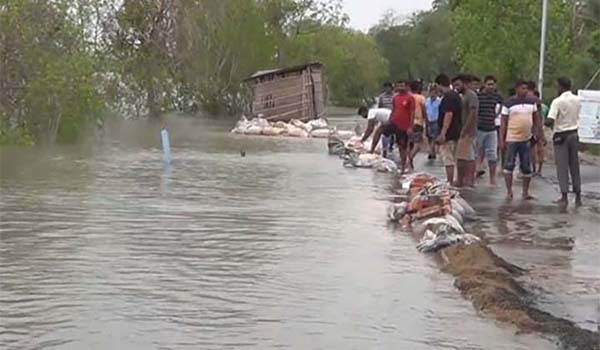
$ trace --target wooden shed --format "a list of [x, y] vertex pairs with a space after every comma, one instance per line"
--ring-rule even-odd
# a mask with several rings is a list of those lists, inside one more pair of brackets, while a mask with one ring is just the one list
[[253, 101], [251, 107], [252, 115], [261, 115], [271, 121], [283, 121], [287, 122], [292, 119], [307, 120], [324, 117], [325, 110], [324, 106], [323, 67], [320, 63], [312, 63], [303, 65], [269, 70], [259, 71], [245, 80], [253, 89]]

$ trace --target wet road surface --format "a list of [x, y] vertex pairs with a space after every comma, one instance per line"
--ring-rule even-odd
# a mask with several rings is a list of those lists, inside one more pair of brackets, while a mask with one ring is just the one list
[[[338, 159], [327, 156], [325, 141], [255, 138], [223, 134], [227, 125], [195, 121], [171, 130], [174, 164], [169, 170], [162, 165], [158, 136], [136, 124], [126, 125], [114, 141], [92, 147], [58, 147], [50, 150], [2, 149], [0, 180], [0, 349], [226, 349], [230, 348], [349, 349], [551, 349], [553, 343], [536, 335], [517, 335], [514, 328], [477, 314], [430, 257], [417, 252], [413, 238], [386, 225], [385, 212], [392, 182], [390, 175], [344, 169]], [[570, 282], [547, 291], [549, 300], [562, 300], [561, 287], [568, 293], [584, 291], [573, 299], [581, 302], [599, 283], [587, 252], [598, 252], [594, 235], [585, 236], [573, 228], [578, 237], [573, 251], [548, 249], [529, 258], [512, 244], [507, 248], [515, 259], [521, 256], [537, 275], [548, 270], [552, 288], [566, 275], [584, 285], [573, 289]], [[492, 237], [496, 227], [510, 227], [520, 215], [527, 217], [547, 209], [540, 208], [501, 220], [489, 200], [475, 201], [464, 194], [486, 218], [477, 224]], [[569, 301], [559, 308], [585, 325], [590, 317]], [[575, 222], [597, 219], [590, 211], [588, 217], [549, 215], [553, 220]], [[557, 261], [551, 269], [544, 267], [546, 255]], [[245, 159], [239, 156], [239, 149], [247, 151]], [[539, 230], [556, 222], [541, 220], [545, 224]], [[499, 202], [500, 194], [489, 194]]]

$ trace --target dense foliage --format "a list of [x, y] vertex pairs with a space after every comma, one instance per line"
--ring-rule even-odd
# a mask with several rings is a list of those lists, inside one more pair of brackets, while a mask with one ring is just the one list
[[[439, 72], [467, 71], [478, 74], [496, 74], [504, 87], [520, 77], [531, 79], [537, 77], [541, 4], [539, 0], [435, 0], [431, 10], [400, 19], [390, 12], [367, 34], [348, 28], [341, 0], [66, 0], [0, 0], [0, 143], [69, 142], [77, 139], [88, 126], [101, 125], [104, 117], [112, 115], [123, 117], [158, 116], [171, 110], [192, 113], [201, 110], [217, 115], [240, 113], [247, 101], [247, 92], [241, 81], [256, 70], [316, 61], [325, 64], [330, 104], [355, 105], [373, 96], [383, 81], [402, 78], [431, 80]], [[551, 87], [553, 77], [564, 74], [572, 77], [578, 86], [584, 85], [598, 68], [600, 53], [600, 2], [592, 0], [550, 0], [546, 80]]]

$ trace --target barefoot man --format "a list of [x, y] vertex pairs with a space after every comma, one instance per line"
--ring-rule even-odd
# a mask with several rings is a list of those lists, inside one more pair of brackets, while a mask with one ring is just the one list
[[513, 172], [515, 167], [517, 154], [519, 158], [520, 168], [523, 178], [523, 190], [522, 195], [524, 200], [534, 199], [529, 193], [529, 189], [532, 173], [530, 155], [530, 140], [532, 136], [532, 130], [536, 131], [539, 141], [544, 139], [541, 127], [541, 122], [537, 107], [537, 99], [528, 95], [528, 87], [526, 82], [522, 81], [517, 81], [516, 86], [516, 95], [511, 97], [506, 100], [502, 108], [502, 115], [499, 144], [505, 155], [504, 172], [508, 199], [513, 199]]
[[387, 136], [394, 135], [400, 151], [401, 171], [404, 174], [408, 157], [408, 147], [409, 135], [411, 135], [414, 121], [415, 107], [415, 102], [413, 96], [408, 93], [408, 83], [405, 81], [399, 81], [397, 84], [397, 93], [393, 99], [393, 106], [391, 116], [388, 122], [377, 128], [373, 137], [371, 153], [374, 153], [377, 144], [382, 134]]
[[456, 145], [461, 133], [462, 124], [461, 120], [462, 102], [460, 96], [450, 88], [450, 79], [446, 74], [441, 74], [436, 77], [435, 81], [441, 89], [443, 96], [439, 109], [438, 125], [440, 130], [437, 141], [440, 146], [439, 150], [442, 157], [446, 173], [448, 183], [454, 184], [454, 174], [456, 163]]

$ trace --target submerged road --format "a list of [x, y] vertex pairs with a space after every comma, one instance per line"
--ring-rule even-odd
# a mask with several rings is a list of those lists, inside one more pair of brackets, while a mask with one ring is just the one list
[[[230, 348], [347, 349], [553, 349], [553, 341], [534, 334], [517, 334], [514, 328], [477, 313], [452, 285], [452, 277], [440, 271], [435, 260], [416, 251], [414, 239], [386, 224], [385, 209], [390, 200], [392, 176], [342, 168], [340, 160], [326, 155], [325, 141], [257, 138], [224, 134], [228, 125], [186, 120], [172, 127], [173, 168], [163, 168], [155, 130], [134, 124], [122, 126], [113, 141], [93, 147], [63, 147], [50, 150], [8, 149], [1, 150], [0, 201], [0, 349], [226, 349]], [[531, 269], [530, 284], [538, 289], [541, 307], [574, 320], [586, 328], [594, 328], [593, 299], [598, 293], [597, 251], [598, 203], [590, 201], [583, 208], [563, 214], [545, 199], [553, 196], [551, 183], [536, 181], [532, 190], [541, 197], [535, 203], [504, 202], [502, 188], [491, 190], [482, 186], [463, 194], [482, 215], [472, 229], [494, 241], [492, 247], [508, 260]], [[541, 245], [525, 238], [574, 237], [573, 250], [558, 249], [544, 240]], [[421, 162], [425, 170], [441, 171], [438, 165]], [[240, 148], [248, 155], [241, 159]]]

